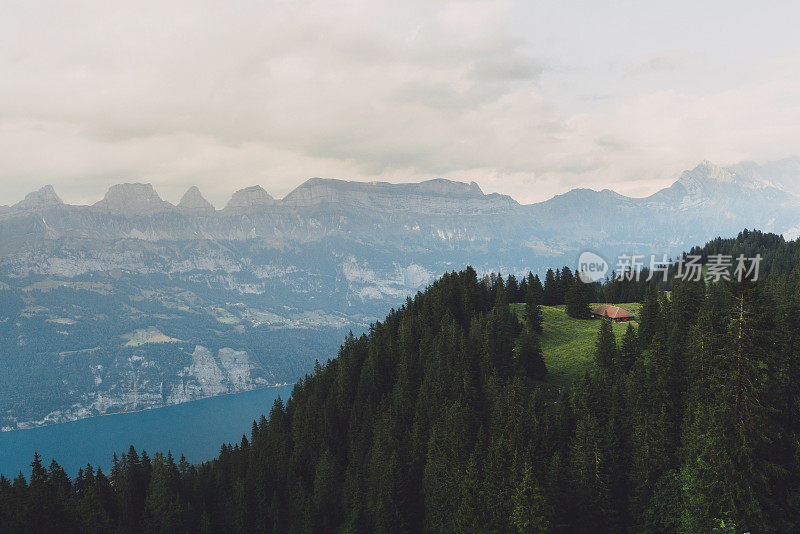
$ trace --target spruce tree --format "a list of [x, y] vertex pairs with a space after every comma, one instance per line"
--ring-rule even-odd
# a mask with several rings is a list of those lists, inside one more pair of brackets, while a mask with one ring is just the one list
[[601, 532], [607, 529], [607, 514], [612, 506], [611, 495], [610, 465], [603, 442], [603, 432], [602, 423], [596, 414], [589, 411], [582, 411], [578, 417], [571, 454], [572, 491], [577, 504], [575, 525], [578, 530], [584, 532]]
[[5, 525], [11, 525], [13, 514], [13, 507], [11, 491], [12, 491], [11, 483], [4, 475], [0, 474], [0, 524]]
[[541, 489], [536, 483], [531, 466], [525, 463], [522, 479], [513, 496], [513, 506], [511, 518], [511, 527], [521, 534], [538, 533], [544, 533], [550, 531], [550, 526], [546, 518], [545, 505], [545, 500]]
[[483, 501], [482, 490], [482, 482], [480, 477], [479, 464], [479, 460], [474, 450], [468, 462], [461, 484], [460, 491], [460, 496], [461, 500], [455, 517], [456, 525], [456, 531], [462, 533], [468, 533], [479, 532], [485, 525], [485, 519], [482, 512]]
[[615, 364], [618, 358], [618, 350], [612, 326], [611, 320], [605, 315], [601, 320], [596, 343], [595, 354], [595, 358], [601, 371], [608, 372], [612, 371]]
[[732, 521], [738, 530], [757, 530], [768, 525], [775, 529], [774, 519], [775, 496], [773, 488], [782, 485], [784, 468], [770, 452], [779, 435], [775, 411], [769, 410], [770, 400], [781, 389], [769, 370], [774, 367], [775, 339], [772, 333], [772, 311], [775, 307], [763, 293], [763, 286], [747, 281], [725, 284], [729, 297], [727, 307], [728, 321], [717, 334], [725, 339], [718, 349], [706, 354], [709, 358], [705, 394], [696, 397], [690, 408], [690, 423], [684, 435], [685, 449], [684, 473], [696, 482], [686, 488], [691, 492], [684, 497], [695, 504], [684, 521], [696, 528], [714, 528], [722, 520]]
[[649, 345], [656, 330], [659, 316], [659, 307], [658, 294], [654, 284], [649, 284], [642, 305], [639, 315], [639, 329], [640, 345], [645, 348]]
[[589, 293], [587, 285], [578, 278], [575, 277], [565, 295], [566, 313], [571, 317], [579, 319], [588, 319], [592, 316], [589, 306]]
[[540, 306], [540, 302], [541, 292], [533, 282], [528, 285], [525, 301], [525, 328], [528, 333], [532, 333], [541, 334], [543, 327], [543, 318]]
[[33, 460], [31, 464], [31, 471], [30, 482], [27, 488], [27, 504], [26, 509], [27, 515], [26, 520], [27, 528], [35, 532], [46, 532], [48, 525], [52, 524], [51, 510], [53, 497], [49, 487], [47, 470], [43, 467], [40, 455], [35, 451]]
[[556, 269], [555, 272], [553, 282], [553, 305], [559, 305], [564, 303], [564, 297], [565, 291], [562, 282], [562, 276], [561, 269]]
[[505, 287], [509, 302], [520, 302], [521, 300], [519, 289], [519, 283], [514, 275], [508, 275]]
[[560, 270], [560, 276], [558, 277], [559, 285], [559, 292], [561, 299], [561, 303], [565, 302], [566, 296], [567, 293], [572, 286], [576, 278], [569, 267], [565, 266]]
[[627, 374], [638, 360], [640, 356], [640, 352], [639, 337], [636, 328], [629, 322], [622, 340], [622, 344], [618, 359], [617, 372]]
[[545, 377], [547, 370], [539, 343], [537, 338], [534, 334], [528, 333], [524, 333], [518, 340], [515, 349], [515, 356], [519, 366], [525, 376], [535, 380], [541, 380]]
[[546, 273], [543, 288], [542, 304], [550, 306], [558, 304], [558, 289], [554, 271], [552, 269], [548, 269]]
[[[527, 287], [526, 291], [532, 291], [533, 293], [533, 298], [535, 298], [537, 302], [542, 303], [543, 301], [543, 286], [538, 275], [534, 275], [530, 271], [527, 278]], [[527, 297], [527, 292], [526, 293], [526, 299]]]

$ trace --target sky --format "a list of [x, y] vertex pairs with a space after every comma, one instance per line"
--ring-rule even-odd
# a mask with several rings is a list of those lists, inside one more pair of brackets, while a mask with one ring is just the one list
[[51, 184], [66, 202], [87, 204], [99, 200], [110, 185], [129, 181], [151, 182], [164, 199], [175, 202], [194, 184], [219, 208], [236, 189], [258, 184], [279, 199], [310, 177], [407, 182], [439, 177], [478, 183], [484, 191], [508, 194], [521, 202], [536, 202], [576, 187], [609, 188], [630, 196], [644, 196], [672, 183], [681, 172], [706, 159], [725, 165], [747, 160], [761, 162], [800, 155], [800, 34], [796, 30], [800, 7], [794, 2], [568, 2], [378, 1], [80, 1], [62, 2], [2, 0], [0, 14], [0, 205], [13, 204], [42, 185]]

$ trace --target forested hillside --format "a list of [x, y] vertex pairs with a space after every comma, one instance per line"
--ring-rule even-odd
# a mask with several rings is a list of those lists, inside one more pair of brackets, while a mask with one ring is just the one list
[[[71, 482], [55, 463], [48, 471], [35, 459], [30, 479], [0, 480], [0, 524], [8, 531], [44, 531], [56, 524], [59, 531], [276, 532], [509, 532], [748, 532], [788, 532], [800, 530], [800, 361], [797, 356], [800, 328], [800, 244], [749, 231], [735, 239], [712, 242], [698, 253], [761, 253], [765, 258], [760, 282], [671, 282], [668, 293], [650, 283], [584, 288], [590, 296], [615, 291], [643, 296], [638, 327], [631, 325], [618, 340], [608, 321], [598, 321], [593, 370], [569, 387], [556, 388], [548, 380], [539, 345], [542, 317], [538, 306], [546, 290], [531, 277], [523, 285], [498, 277], [479, 279], [473, 269], [447, 274], [360, 337], [347, 338], [338, 356], [298, 383], [286, 405], [278, 402], [239, 444], [224, 446], [216, 460], [195, 467], [158, 454], [151, 458], [132, 450], [118, 459], [108, 476], [89, 467]], [[510, 303], [526, 301], [523, 321], [519, 321]]]

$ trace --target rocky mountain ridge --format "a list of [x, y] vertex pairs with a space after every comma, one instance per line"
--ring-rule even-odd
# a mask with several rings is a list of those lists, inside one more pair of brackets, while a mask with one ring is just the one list
[[691, 245], [752, 228], [800, 236], [800, 210], [794, 184], [800, 184], [800, 167], [789, 162], [721, 167], [705, 162], [680, 175], [673, 185], [645, 198], [630, 198], [609, 190], [577, 189], [538, 204], [521, 205], [509, 196], [483, 193], [477, 184], [438, 180], [406, 184], [310, 179], [280, 200], [257, 185], [236, 192], [224, 208], [217, 210], [193, 186], [176, 206], [162, 199], [150, 184], [121, 184], [110, 188], [102, 201], [90, 206], [65, 205], [51, 187], [45, 187], [11, 207], [0, 207], [0, 367], [0, 427], [21, 428], [104, 413], [152, 407], [297, 380], [314, 365], [333, 355], [347, 331], [360, 332], [444, 272], [472, 265], [480, 272], [521, 273], [574, 264], [582, 250], [593, 250], [614, 263], [615, 254], [674, 254]]
[[[371, 240], [403, 242], [418, 241], [482, 243], [512, 236], [528, 242], [546, 241], [569, 250], [570, 243], [603, 236], [618, 244], [650, 242], [659, 232], [666, 237], [655, 244], [685, 244], [748, 226], [782, 233], [798, 226], [798, 199], [790, 184], [800, 182], [790, 171], [795, 168], [789, 163], [758, 165], [746, 163], [724, 168], [706, 161], [680, 175], [673, 185], [644, 198], [627, 197], [609, 190], [576, 189], [537, 204], [521, 205], [506, 195], [484, 194], [477, 185], [438, 179], [417, 183], [357, 182], [312, 178], [281, 199], [276, 199], [258, 185], [237, 191], [223, 209], [216, 211], [195, 186], [188, 190], [177, 207], [161, 199], [150, 184], [121, 184], [110, 188], [104, 199], [92, 206], [71, 206], [62, 203], [50, 186], [30, 195], [24, 201], [0, 213], [0, 233], [10, 220], [28, 216], [29, 235], [88, 238], [164, 240], [208, 238], [217, 239], [259, 240], [270, 246], [283, 246], [288, 243], [316, 241], [334, 234]], [[765, 176], [769, 169], [782, 169], [774, 181]], [[662, 227], [644, 222], [655, 220], [660, 223], [674, 222]], [[0, 254], [7, 253], [7, 243], [0, 242]], [[39, 221], [32, 214], [48, 215]]]
[[[648, 206], [681, 196], [689, 199], [685, 206], [710, 199], [729, 188], [769, 191], [777, 196], [780, 191], [788, 197], [796, 197], [796, 184], [800, 184], [800, 158], [758, 165], [750, 161], [724, 168], [706, 160], [681, 174], [673, 185], [646, 197], [627, 197], [610, 190], [574, 189], [544, 202], [523, 206], [507, 195], [483, 193], [478, 184], [436, 179], [415, 183], [364, 182], [317, 178], [311, 178], [280, 199], [276, 199], [259, 185], [250, 186], [235, 192], [223, 209], [217, 209], [205, 199], [197, 186], [190, 187], [176, 206], [162, 199], [150, 183], [125, 183], [112, 186], [102, 200], [91, 206], [66, 205], [50, 185], [45, 186], [10, 208], [16, 211], [40, 210], [58, 206], [81, 207], [130, 215], [148, 215], [177, 208], [189, 214], [194, 211], [224, 213], [256, 211], [271, 206], [300, 208], [329, 204], [389, 209], [399, 211], [424, 207], [425, 203], [440, 202], [442, 206], [490, 206], [495, 209], [542, 206], [566, 197], [587, 196], [597, 201], [605, 198]], [[398, 199], [406, 201], [397, 204]]]
[[204, 198], [197, 186], [192, 186], [183, 196], [177, 206], [178, 210], [187, 214], [208, 214], [213, 213], [216, 211], [213, 205]]

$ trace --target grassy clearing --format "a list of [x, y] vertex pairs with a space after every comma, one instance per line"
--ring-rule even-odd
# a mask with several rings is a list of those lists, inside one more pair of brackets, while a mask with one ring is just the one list
[[147, 344], [171, 343], [180, 342], [180, 340], [170, 337], [161, 332], [157, 327], [149, 327], [145, 329], [140, 329], [122, 336], [123, 339], [127, 340], [124, 346], [129, 347], [138, 347]]
[[[557, 387], [567, 386], [575, 380], [581, 378], [585, 371], [595, 369], [594, 352], [600, 321], [596, 319], [585, 320], [575, 319], [567, 315], [563, 305], [559, 306], [541, 306], [543, 317], [543, 332], [540, 338], [541, 347], [548, 372], [547, 381]], [[618, 344], [627, 328], [627, 323], [615, 323], [613, 328]], [[511, 304], [512, 311], [522, 320], [525, 308], [525, 303]], [[620, 305], [635, 315], [639, 313], [640, 303], [626, 303]]]

